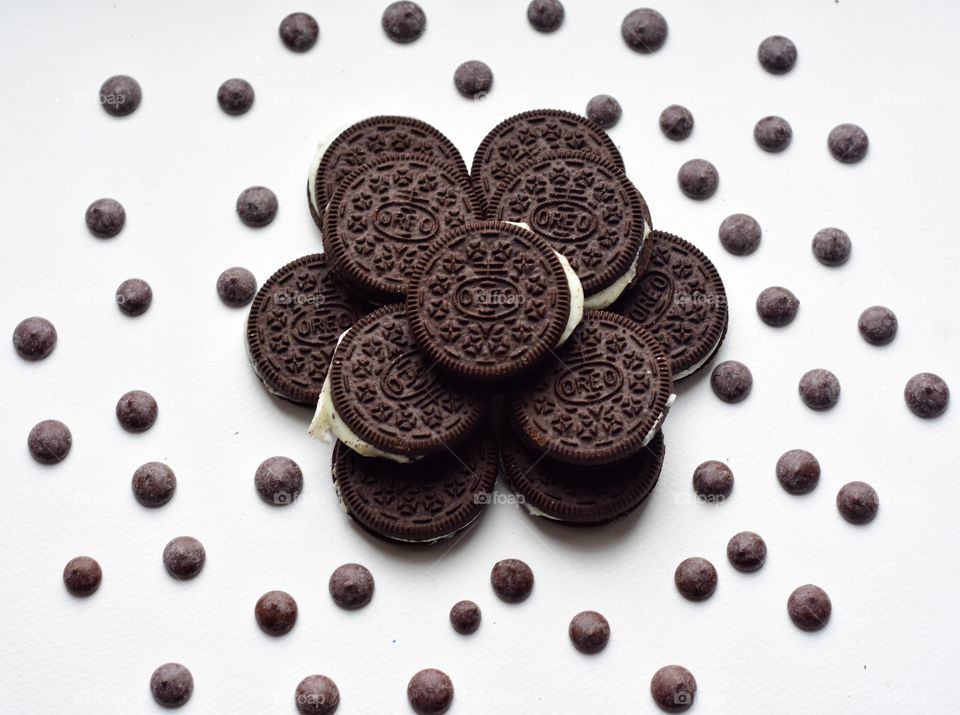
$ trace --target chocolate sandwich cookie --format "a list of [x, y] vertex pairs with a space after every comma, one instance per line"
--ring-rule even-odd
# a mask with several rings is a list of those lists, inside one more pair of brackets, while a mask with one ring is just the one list
[[487, 397], [481, 391], [447, 376], [438, 370], [416, 343], [402, 305], [389, 305], [365, 316], [341, 337], [334, 353], [309, 432], [314, 437], [325, 439], [332, 434], [348, 447], [364, 456], [382, 457], [405, 463], [429, 455], [446, 453], [475, 434], [485, 415]]
[[355, 292], [375, 302], [386, 303], [402, 300], [408, 289], [416, 262], [442, 232], [482, 218], [481, 203], [470, 183], [455, 165], [438, 161], [425, 154], [388, 154], [369, 161], [340, 182], [325, 214], [323, 236], [325, 252], [338, 273]]
[[426, 154], [451, 164], [466, 177], [467, 168], [459, 151], [449, 139], [438, 130], [425, 122], [413, 118], [400, 116], [376, 116], [355, 123], [342, 132], [325, 147], [318, 151], [311, 164], [307, 185], [308, 203], [313, 218], [318, 227], [323, 230], [322, 216], [324, 210], [340, 182], [359, 167], [372, 159], [388, 153], [413, 153]]
[[670, 363], [655, 336], [627, 317], [604, 311], [585, 311], [582, 323], [556, 353], [556, 359], [536, 379], [507, 395], [508, 409], [514, 432], [525, 446], [537, 453], [564, 463], [584, 466], [608, 464], [631, 457], [654, 438], [673, 399]]
[[651, 229], [651, 221], [645, 199], [618, 167], [595, 154], [579, 151], [562, 150], [541, 153], [521, 166], [499, 185], [487, 205], [488, 218], [523, 223], [568, 259], [583, 286], [586, 309], [605, 308], [615, 301], [638, 272], [643, 272], [649, 253], [641, 250]]
[[417, 262], [405, 305], [413, 336], [432, 362], [456, 376], [478, 380], [498, 380], [514, 377], [543, 362], [573, 331], [583, 314], [583, 291], [568, 262], [538, 235], [518, 226], [498, 221], [472, 223], [442, 234]]
[[624, 461], [597, 467], [574, 467], [556, 462], [524, 447], [510, 434], [501, 441], [501, 457], [505, 473], [513, 490], [522, 498], [522, 504], [531, 515], [574, 526], [588, 526], [604, 524], [627, 515], [639, 506], [653, 490], [659, 478], [664, 456], [663, 434], [659, 433], [646, 447]]
[[366, 312], [365, 304], [347, 290], [334, 273], [325, 254], [314, 254], [297, 259], [278, 270], [261, 288], [254, 299], [247, 322], [246, 335], [248, 354], [255, 371], [270, 392], [292, 402], [314, 406], [317, 402], [338, 336]]
[[338, 442], [333, 450], [333, 480], [341, 503], [355, 522], [368, 532], [380, 538], [404, 542], [431, 543], [450, 537], [475, 523], [487, 503], [496, 483], [498, 466], [496, 442], [489, 436], [481, 435], [456, 448], [456, 453], [444, 453], [411, 464], [401, 465], [382, 459], [364, 457]]
[[471, 171], [471, 178], [485, 200], [489, 200], [500, 182], [509, 178], [519, 165], [543, 152], [562, 149], [579, 150], [595, 153], [621, 170], [624, 166], [623, 159], [613, 142], [600, 126], [582, 116], [559, 110], [541, 109], [521, 113], [505, 120], [488, 133], [479, 146], [474, 156]]
[[655, 230], [648, 239], [652, 244], [651, 258], [646, 271], [636, 279], [612, 309], [634, 320], [655, 335], [669, 358], [674, 380], [680, 380], [692, 374], [710, 361], [717, 352], [725, 336], [728, 322], [728, 306], [723, 282], [711, 261], [694, 246], [680, 237]]

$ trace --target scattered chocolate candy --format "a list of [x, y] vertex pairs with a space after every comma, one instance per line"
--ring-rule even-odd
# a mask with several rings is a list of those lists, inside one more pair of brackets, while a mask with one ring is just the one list
[[150, 393], [142, 390], [135, 390], [125, 393], [118, 401], [116, 407], [116, 416], [122, 427], [129, 432], [138, 433], [146, 431], [152, 427], [158, 417], [158, 406], [156, 401]]
[[132, 77], [125, 75], [114, 75], [105, 80], [100, 88], [99, 99], [101, 105], [108, 114], [117, 117], [127, 116], [135, 111], [140, 105], [142, 98], [142, 89], [138, 82]]
[[153, 673], [150, 680], [150, 688], [155, 701], [160, 705], [167, 708], [175, 708], [183, 706], [190, 698], [193, 692], [194, 684], [192, 675], [186, 667], [178, 663], [167, 663], [157, 668]]
[[721, 502], [731, 495], [734, 484], [734, 475], [729, 466], [722, 462], [715, 460], [709, 460], [702, 463], [693, 471], [693, 487], [696, 493], [709, 502]]
[[622, 37], [628, 46], [635, 51], [642, 53], [652, 53], [660, 49], [666, 41], [668, 30], [668, 26], [664, 16], [654, 9], [646, 8], [640, 8], [632, 11], [622, 20], [621, 31]]
[[85, 221], [90, 233], [99, 238], [110, 238], [116, 236], [123, 228], [125, 224], [125, 208], [117, 201], [110, 198], [102, 198], [96, 200], [89, 205], [85, 213]]
[[676, 569], [674, 577], [676, 587], [682, 596], [692, 601], [703, 601], [712, 596], [716, 588], [718, 577], [716, 569], [708, 560], [698, 557], [690, 557], [681, 562]]
[[776, 475], [781, 485], [788, 493], [796, 495], [805, 494], [811, 491], [817, 486], [820, 476], [821, 470], [818, 460], [809, 452], [799, 449], [794, 449], [783, 454], [776, 463]]
[[426, 16], [421, 6], [414, 2], [406, 1], [392, 2], [384, 11], [381, 20], [382, 28], [389, 39], [400, 44], [406, 44], [414, 42], [423, 34], [426, 24]]
[[751, 393], [753, 381], [751, 370], [741, 362], [730, 360], [716, 365], [711, 374], [711, 386], [716, 396], [728, 403], [736, 403], [745, 399]]
[[586, 114], [588, 118], [603, 128], [608, 129], [616, 125], [619, 121], [622, 115], [622, 108], [618, 101], [613, 97], [609, 95], [602, 94], [595, 96], [589, 100], [586, 109]]
[[564, 19], [565, 13], [564, 7], [559, 0], [531, 0], [527, 8], [527, 17], [529, 22], [535, 30], [544, 33], [550, 33], [556, 31], [561, 25]]
[[292, 51], [301, 53], [309, 50], [316, 44], [320, 30], [318, 23], [311, 15], [301, 12], [296, 12], [288, 15], [283, 19], [279, 27], [280, 38], [286, 47]]
[[690, 671], [680, 665], [668, 665], [659, 669], [651, 679], [650, 689], [654, 702], [663, 710], [667, 712], [682, 712], [687, 710], [693, 705], [697, 690], [696, 680]]
[[370, 571], [363, 566], [355, 563], [348, 563], [339, 567], [332, 573], [328, 584], [330, 593], [335, 603], [342, 608], [352, 610], [361, 608], [370, 603], [374, 592], [374, 579]]
[[454, 83], [460, 94], [469, 99], [480, 99], [490, 91], [493, 81], [493, 74], [489, 66], [479, 60], [469, 60], [458, 66], [454, 74]]
[[765, 151], [772, 153], [777, 153], [786, 149], [792, 141], [792, 127], [784, 118], [772, 115], [764, 117], [757, 122], [754, 129], [754, 138], [759, 147]]
[[85, 556], [79, 556], [70, 560], [63, 569], [63, 581], [68, 592], [74, 596], [85, 597], [92, 595], [99, 588], [102, 578], [102, 569], [95, 559]]
[[131, 482], [132, 491], [138, 503], [149, 508], [156, 508], [164, 505], [172, 499], [176, 488], [177, 482], [174, 471], [168, 465], [158, 462], [149, 462], [142, 465], [134, 472]]
[[274, 192], [264, 186], [254, 186], [246, 189], [239, 195], [236, 204], [236, 210], [240, 219], [245, 225], [255, 228], [266, 226], [274, 220], [278, 210], [278, 201]]
[[828, 147], [830, 152], [835, 159], [845, 164], [858, 163], [866, 156], [869, 145], [869, 139], [864, 130], [856, 124], [844, 123], [835, 127], [828, 136]]
[[797, 59], [797, 49], [794, 43], [786, 37], [775, 35], [768, 37], [761, 42], [758, 49], [758, 58], [761, 65], [765, 70], [773, 74], [785, 74], [792, 69]]
[[200, 541], [193, 537], [187, 536], [180, 536], [171, 540], [164, 549], [162, 558], [164, 566], [169, 575], [178, 580], [189, 580], [195, 578], [201, 571], [205, 563], [205, 550]]
[[508, 603], [518, 603], [527, 599], [532, 591], [534, 583], [534, 576], [532, 571], [526, 563], [517, 559], [505, 559], [496, 563], [491, 572], [491, 583], [495, 593], [502, 600]]
[[136, 278], [131, 278], [121, 283], [116, 292], [115, 297], [118, 308], [126, 315], [133, 317], [141, 315], [151, 306], [153, 294], [151, 287], [146, 281]]
[[268, 635], [277, 637], [289, 633], [295, 625], [298, 614], [298, 605], [291, 595], [283, 591], [269, 591], [259, 598], [255, 607], [255, 618], [261, 630]]
[[250, 271], [241, 267], [232, 267], [223, 271], [218, 278], [216, 285], [218, 295], [224, 304], [231, 307], [242, 307], [250, 303], [257, 291], [256, 279]]
[[255, 473], [255, 483], [258, 494], [263, 501], [269, 504], [280, 506], [291, 504], [298, 498], [303, 486], [303, 473], [298, 464], [291, 459], [283, 456], [275, 456], [267, 459], [260, 464]]
[[873, 487], [863, 481], [853, 481], [844, 485], [839, 491], [836, 498], [836, 505], [842, 517], [847, 521], [854, 524], [864, 524], [874, 520], [879, 507], [879, 501], [877, 493]]
[[72, 434], [65, 424], [57, 420], [48, 419], [38, 423], [31, 429], [27, 440], [28, 448], [33, 458], [38, 462], [45, 464], [55, 464], [61, 462], [67, 457], [72, 445]]
[[481, 611], [479, 607], [475, 602], [468, 600], [464, 600], [455, 604], [451, 609], [449, 616], [453, 629], [458, 633], [462, 635], [467, 635], [475, 633], [479, 628], [481, 621]]
[[732, 566], [740, 572], [753, 572], [758, 570], [764, 565], [767, 552], [767, 548], [763, 539], [756, 532], [744, 531], [733, 536], [729, 541], [727, 547], [727, 556]]
[[42, 317], [34, 316], [22, 320], [15, 328], [13, 334], [13, 343], [15, 350], [20, 357], [28, 361], [39, 361], [50, 355], [54, 349], [58, 338], [56, 329], [50, 321]]
[[726, 250], [733, 255], [742, 256], [752, 253], [757, 249], [760, 243], [762, 232], [760, 225], [753, 217], [742, 213], [737, 213], [726, 217], [719, 226], [718, 235], [721, 243]]
[[680, 141], [689, 137], [693, 130], [694, 126], [694, 119], [692, 114], [689, 109], [680, 105], [674, 104], [666, 107], [661, 113], [659, 117], [659, 125], [662, 132], [667, 138], [676, 141]]
[[873, 345], [885, 345], [890, 343], [896, 335], [898, 327], [898, 321], [893, 311], [883, 306], [872, 306], [863, 311], [858, 320], [858, 331], [865, 341]]
[[841, 390], [839, 381], [833, 373], [824, 369], [813, 369], [804, 374], [799, 383], [799, 395], [806, 406], [814, 410], [821, 411], [833, 408], [838, 402]]
[[832, 611], [832, 604], [826, 592], [818, 586], [811, 584], [806, 584], [795, 589], [789, 597], [787, 606], [789, 615], [794, 624], [799, 628], [806, 631], [817, 631], [827, 625]]
[[697, 200], [704, 200], [713, 196], [717, 189], [719, 181], [719, 175], [715, 166], [708, 161], [701, 159], [693, 159], [684, 163], [678, 171], [678, 183], [682, 192], [689, 198]]
[[295, 692], [295, 702], [300, 715], [331, 715], [338, 709], [340, 698], [340, 693], [334, 681], [325, 675], [310, 675], [303, 679], [298, 685]]
[[217, 101], [221, 109], [228, 115], [235, 116], [244, 114], [251, 108], [255, 98], [254, 90], [251, 84], [242, 78], [232, 78], [223, 82], [218, 89], [217, 96]]
[[799, 306], [799, 300], [790, 290], [779, 286], [773, 286], [765, 289], [760, 293], [756, 301], [756, 309], [759, 316], [765, 324], [775, 327], [782, 327], [790, 323], [795, 319]]
[[454, 696], [454, 689], [451, 679], [444, 672], [431, 668], [422, 670], [415, 674], [408, 683], [407, 692], [408, 701], [415, 712], [419, 715], [441, 715], [449, 710]]
[[851, 240], [845, 232], [836, 228], [829, 227], [819, 230], [815, 235], [812, 242], [812, 250], [818, 261], [827, 266], [837, 266], [846, 263], [851, 253]]
[[585, 654], [596, 654], [603, 650], [609, 641], [610, 633], [610, 625], [606, 618], [598, 612], [592, 611], [584, 611], [579, 613], [571, 620], [568, 631], [570, 639], [576, 649]]
[[949, 399], [949, 388], [941, 377], [932, 373], [920, 373], [910, 378], [905, 387], [904, 395], [908, 408], [917, 416], [923, 418], [935, 418], [944, 413], [948, 405]]

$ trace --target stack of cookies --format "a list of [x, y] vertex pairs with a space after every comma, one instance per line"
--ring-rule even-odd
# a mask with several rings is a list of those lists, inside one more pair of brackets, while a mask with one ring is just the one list
[[[673, 402], [673, 382], [693, 374], [716, 354], [728, 327], [724, 287], [712, 263], [691, 244], [674, 235], [653, 230], [648, 205], [626, 175], [620, 153], [602, 128], [581, 116], [554, 110], [533, 110], [503, 121], [482, 140], [469, 171], [455, 146], [433, 126], [411, 118], [382, 115], [352, 125], [316, 154], [307, 180], [308, 207], [322, 235], [323, 252], [287, 263], [264, 284], [252, 304], [246, 333], [249, 356], [258, 376], [273, 395], [315, 408], [310, 435], [335, 442], [332, 476], [343, 507], [360, 526], [377, 536], [403, 542], [436, 542], [473, 525], [489, 502], [501, 470], [530, 514], [574, 525], [607, 523], [634, 510], [656, 485], [664, 457], [663, 422]], [[489, 418], [491, 404], [503, 402], [506, 425]]]

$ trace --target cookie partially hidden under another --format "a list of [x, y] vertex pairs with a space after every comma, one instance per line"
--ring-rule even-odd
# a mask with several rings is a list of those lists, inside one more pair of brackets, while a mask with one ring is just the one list
[[686, 378], [710, 362], [717, 352], [725, 337], [728, 321], [728, 305], [724, 285], [713, 263], [694, 245], [675, 235], [655, 230], [648, 239], [653, 242], [650, 262], [645, 272], [640, 275], [611, 309], [632, 319], [652, 333], [658, 340], [669, 358], [674, 380]]
[[416, 343], [402, 305], [389, 305], [365, 316], [340, 338], [309, 429], [311, 436], [327, 440], [332, 436], [363, 456], [388, 458], [400, 462], [408, 462], [434, 454], [445, 454], [475, 434], [485, 414], [488, 397], [472, 385], [460, 382], [438, 370]]
[[516, 387], [506, 397], [512, 426], [521, 443], [539, 455], [545, 454], [558, 462], [586, 466], [608, 464], [625, 459], [637, 453], [655, 437], [674, 398], [669, 363], [656, 338], [637, 323], [621, 315], [603, 311], [585, 311], [582, 323], [557, 353], [554, 362], [526, 385]]
[[475, 523], [488, 503], [496, 482], [498, 465], [496, 444], [490, 436], [482, 435], [457, 448], [456, 453], [446, 453], [401, 466], [392, 461], [362, 456], [338, 442], [334, 448], [332, 474], [338, 497], [345, 511], [366, 531], [379, 538], [410, 543], [434, 543], [450, 537]]
[[519, 444], [515, 437], [508, 435], [501, 441], [501, 458], [508, 481], [517, 494], [518, 500], [530, 515], [573, 526], [589, 526], [605, 524], [625, 516], [634, 511], [651, 493], [659, 478], [665, 452], [663, 435], [659, 433], [646, 447], [627, 459], [613, 464], [597, 467], [576, 467], [556, 462]]

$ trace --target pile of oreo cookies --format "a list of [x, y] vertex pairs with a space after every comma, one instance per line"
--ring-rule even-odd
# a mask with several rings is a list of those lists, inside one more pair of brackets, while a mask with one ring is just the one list
[[[653, 230], [648, 205], [626, 174], [620, 153], [601, 127], [577, 114], [534, 109], [501, 122], [479, 144], [469, 173], [459, 151], [442, 133], [422, 121], [396, 116], [374, 117], [352, 125], [319, 151], [308, 172], [308, 208], [322, 234], [323, 252], [295, 260], [274, 273], [252, 303], [246, 333], [249, 356], [258, 376], [275, 396], [316, 408], [309, 434], [337, 441], [333, 453], [333, 477], [340, 500], [357, 523], [377, 536], [405, 542], [435, 542], [474, 524], [491, 498], [500, 468], [529, 513], [574, 525], [600, 524], [621, 517], [637, 507], [656, 485], [665, 452], [661, 427], [674, 399], [673, 382], [689, 376], [713, 358], [727, 330], [727, 307], [723, 285], [714, 266], [697, 248], [676, 235]], [[505, 426], [488, 415], [505, 414]]]

